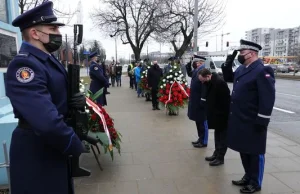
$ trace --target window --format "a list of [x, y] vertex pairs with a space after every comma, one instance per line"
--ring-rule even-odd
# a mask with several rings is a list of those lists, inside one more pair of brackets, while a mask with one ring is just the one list
[[9, 63], [17, 53], [16, 41], [15, 37], [9, 36], [8, 35], [0, 34], [0, 67], [7, 67]]
[[0, 21], [7, 23], [8, 23], [7, 10], [6, 0], [0, 0]]

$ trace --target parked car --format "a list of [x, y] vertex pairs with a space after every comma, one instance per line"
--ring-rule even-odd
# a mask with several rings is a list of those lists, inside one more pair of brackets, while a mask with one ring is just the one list
[[296, 65], [292, 64], [284, 64], [284, 67], [285, 65], [288, 69], [288, 74], [289, 72], [293, 72], [297, 73], [299, 70], [299, 69]]
[[277, 68], [277, 72], [286, 73], [288, 73], [288, 67], [282, 64], [283, 65], [278, 65]]

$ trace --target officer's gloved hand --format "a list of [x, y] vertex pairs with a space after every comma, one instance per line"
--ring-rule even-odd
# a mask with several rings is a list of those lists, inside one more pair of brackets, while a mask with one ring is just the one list
[[85, 107], [86, 103], [86, 98], [84, 94], [79, 92], [79, 93], [74, 94], [71, 98], [69, 105], [70, 108], [79, 109], [83, 109]]

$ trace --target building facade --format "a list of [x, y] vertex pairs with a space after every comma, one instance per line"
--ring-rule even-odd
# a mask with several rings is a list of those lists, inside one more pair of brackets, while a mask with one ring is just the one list
[[0, 54], [0, 68], [4, 68], [7, 67], [9, 63], [12, 59], [17, 53], [20, 47], [22, 41], [21, 34], [19, 28], [14, 27], [11, 25], [13, 20], [19, 15], [19, 13], [18, 0], [0, 0]]
[[300, 29], [300, 25], [299, 27], [283, 29], [267, 28], [261, 28], [253, 29], [249, 31], [246, 31], [246, 36], [245, 34], [246, 40], [247, 40], [255, 42], [261, 45], [264, 48], [259, 53], [260, 56], [297, 56], [300, 54], [299, 49], [300, 35], [299, 33]]

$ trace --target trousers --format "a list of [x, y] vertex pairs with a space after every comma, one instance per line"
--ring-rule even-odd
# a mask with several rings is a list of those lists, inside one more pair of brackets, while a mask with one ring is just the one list
[[243, 166], [245, 171], [245, 175], [244, 178], [249, 181], [250, 181], [250, 184], [261, 187], [263, 179], [264, 169], [265, 162], [265, 158], [264, 154], [260, 155], [255, 155], [243, 153], [240, 153], [241, 158]]
[[158, 99], [157, 95], [158, 91], [157, 88], [152, 88], [151, 90], [152, 104], [153, 107], [157, 107], [158, 105]]
[[199, 138], [202, 144], [207, 145], [208, 141], [208, 127], [207, 120], [203, 121], [196, 121], [196, 125], [198, 134], [198, 138]]
[[227, 151], [227, 146], [226, 141], [227, 135], [227, 131], [223, 129], [217, 130], [219, 129], [215, 129], [214, 134], [215, 146], [215, 150], [213, 155], [215, 155], [218, 159], [223, 160], [224, 160], [224, 157]]

